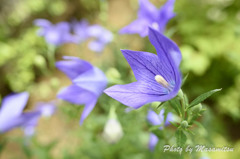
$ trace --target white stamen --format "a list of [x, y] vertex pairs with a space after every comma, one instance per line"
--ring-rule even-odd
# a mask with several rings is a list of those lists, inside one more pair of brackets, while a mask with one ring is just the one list
[[169, 88], [169, 83], [160, 75], [156, 75], [155, 78], [156, 81], [164, 87], [167, 88]]
[[153, 21], [152, 26], [153, 28], [158, 30], [159, 28], [159, 27], [158, 23], [154, 22]]

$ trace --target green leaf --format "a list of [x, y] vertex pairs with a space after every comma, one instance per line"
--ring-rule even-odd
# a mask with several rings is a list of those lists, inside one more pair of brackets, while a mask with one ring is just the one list
[[176, 98], [171, 99], [173, 100], [168, 101], [173, 109], [177, 112], [177, 114], [181, 116], [182, 115], [181, 110], [181, 105], [178, 99]]
[[197, 121], [193, 121], [193, 123], [197, 125], [199, 127], [205, 129], [203, 125], [199, 122]]
[[178, 128], [179, 126], [180, 125], [176, 125], [178, 124], [170, 121], [169, 121], [172, 125]]
[[187, 140], [187, 136], [185, 134], [182, 129], [178, 129], [175, 134], [176, 139], [177, 143], [178, 146], [183, 147], [185, 144]]
[[155, 125], [150, 127], [149, 129], [150, 131], [159, 130], [159, 127], [162, 127], [164, 125], [162, 124], [158, 125]]
[[195, 99], [191, 102], [188, 108], [190, 108], [200, 103], [215, 93], [219, 91], [221, 91], [221, 89], [215, 89], [213, 90], [212, 90], [203, 94], [202, 94]]
[[188, 77], [189, 73], [187, 73], [182, 81], [182, 85], [181, 85], [182, 87], [185, 83]]
[[30, 159], [32, 156], [32, 152], [29, 146], [27, 146], [23, 144], [22, 147], [24, 153], [27, 157], [28, 158]]
[[185, 131], [192, 135], [196, 135], [195, 134], [192, 130], [186, 129]]
[[162, 105], [163, 107], [166, 102], [162, 102], [157, 106], [157, 109], [159, 109]]
[[157, 130], [153, 130], [152, 133], [154, 133], [158, 138], [159, 139], [163, 139], [164, 138], [164, 134], [162, 130], [158, 129]]
[[0, 154], [1, 152], [7, 143], [7, 140], [2, 140], [0, 143]]

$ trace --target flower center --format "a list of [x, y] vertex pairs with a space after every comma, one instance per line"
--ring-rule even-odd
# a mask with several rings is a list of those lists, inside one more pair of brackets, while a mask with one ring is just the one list
[[157, 22], [153, 22], [152, 25], [153, 28], [157, 30], [159, 30], [159, 26]]
[[164, 87], [168, 89], [169, 89], [169, 83], [160, 75], [156, 75], [155, 78], [156, 82], [163, 86]]

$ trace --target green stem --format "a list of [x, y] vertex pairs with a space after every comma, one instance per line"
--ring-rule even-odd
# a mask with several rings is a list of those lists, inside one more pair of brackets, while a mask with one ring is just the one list
[[183, 99], [180, 99], [181, 104], [182, 108], [182, 116], [183, 114], [182, 118], [184, 121], [185, 117], [185, 104]]
[[182, 90], [180, 89], [178, 93], [179, 99], [180, 97], [180, 102], [182, 110], [181, 109], [182, 113], [182, 116], [181, 117], [183, 121], [185, 118], [185, 103], [183, 95], [184, 97], [184, 95]]
[[114, 105], [113, 104], [110, 108], [109, 114], [109, 118], [112, 119], [116, 119], [117, 118], [116, 111], [116, 106]]
[[55, 69], [55, 46], [51, 45], [48, 45], [47, 57], [48, 59], [50, 69], [53, 70]]

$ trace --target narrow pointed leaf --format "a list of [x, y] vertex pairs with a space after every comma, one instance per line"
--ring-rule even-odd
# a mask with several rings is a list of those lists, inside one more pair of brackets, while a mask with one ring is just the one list
[[172, 125], [178, 128], [179, 126], [180, 125], [176, 125], [178, 124], [170, 121], [169, 121]]
[[151, 126], [149, 130], [152, 131], [159, 130], [159, 127], [162, 127], [164, 125], [162, 124], [158, 125], [155, 125]]
[[188, 98], [185, 94], [183, 96], [186, 109], [189, 105], [189, 101]]
[[219, 91], [221, 91], [221, 89], [216, 89], [212, 90], [203, 94], [202, 94], [195, 99], [191, 102], [188, 108], [190, 108], [202, 102], [209, 97], [215, 93]]
[[185, 75], [182, 81], [182, 85], [181, 85], [182, 87], [185, 83], [188, 77], [189, 73], [186, 74], [188, 75]]
[[193, 121], [193, 123], [197, 125], [199, 127], [205, 129], [203, 125], [199, 122], [197, 121]]
[[186, 133], [187, 132], [192, 135], [196, 135], [195, 134], [192, 130], [186, 129]]
[[157, 109], [162, 108], [168, 103], [166, 102], [161, 102], [157, 107]]

